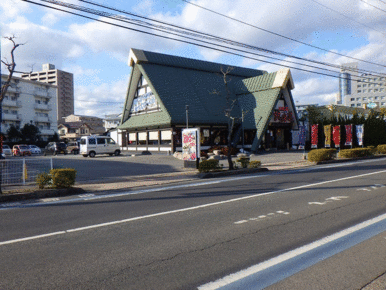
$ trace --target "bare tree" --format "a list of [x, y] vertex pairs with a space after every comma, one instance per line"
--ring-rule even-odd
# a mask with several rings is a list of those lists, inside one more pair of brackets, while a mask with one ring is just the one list
[[1, 104], [6, 94], [11, 82], [13, 74], [14, 74], [16, 65], [15, 58], [15, 51], [19, 46], [24, 44], [17, 44], [15, 41], [16, 36], [12, 36], [10, 37], [5, 37], [3, 38], [7, 39], [12, 42], [13, 46], [11, 50], [11, 59], [9, 62], [5, 57], [5, 61], [1, 59], [1, 63], [5, 65], [9, 73], [7, 79], [4, 83], [5, 84], [2, 83], [1, 87], [0, 100], [0, 104]]
[[[8, 89], [11, 83], [12, 77], [15, 71], [16, 64], [15, 59], [15, 51], [19, 46], [24, 44], [17, 44], [15, 41], [15, 37], [14, 35], [9, 37], [5, 37], [3, 38], [10, 40], [8, 41], [12, 42], [13, 46], [11, 50], [11, 58], [9, 62], [5, 57], [5, 61], [1, 59], [1, 63], [5, 65], [9, 73], [7, 79], [3, 84], [2, 80], [1, 69], [0, 70], [0, 82], [1, 86], [0, 99], [0, 131], [1, 133], [2, 115], [2, 103], [4, 99]], [[0, 157], [3, 151], [3, 138], [1, 134], [0, 135]], [[2, 184], [2, 167], [0, 167], [1, 168], [0, 175], [0, 195], [2, 192], [1, 186]]]
[[[232, 138], [232, 134], [235, 121], [235, 120], [239, 118], [237, 117], [232, 116], [232, 111], [237, 101], [237, 99], [232, 99], [232, 93], [229, 87], [229, 81], [230, 83], [231, 79], [229, 76], [230, 72], [235, 68], [231, 67], [226, 67], [228, 68], [224, 71], [223, 67], [222, 69], [221, 67], [221, 77], [223, 78], [225, 89], [225, 100], [224, 113], [225, 115], [228, 119], [228, 124], [227, 147], [227, 158], [228, 162], [229, 170], [234, 170], [231, 154], [233, 146], [231, 136]], [[219, 91], [214, 90], [212, 93], [215, 94], [220, 95]]]

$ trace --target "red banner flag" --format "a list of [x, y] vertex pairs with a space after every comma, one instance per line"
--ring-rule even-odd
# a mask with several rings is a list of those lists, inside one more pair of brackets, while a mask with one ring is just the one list
[[353, 125], [345, 125], [346, 139], [345, 145], [350, 146], [352, 145], [352, 133]]
[[318, 124], [314, 124], [313, 126], [312, 124], [311, 131], [311, 148], [317, 148], [318, 146]]
[[334, 126], [333, 129], [333, 141], [335, 145], [335, 147], [340, 147], [341, 134], [340, 130], [340, 126]]

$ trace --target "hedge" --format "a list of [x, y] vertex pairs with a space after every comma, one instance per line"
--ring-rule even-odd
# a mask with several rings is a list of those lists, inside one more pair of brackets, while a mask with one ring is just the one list
[[204, 160], [199, 163], [199, 167], [198, 169], [201, 174], [203, 172], [206, 173], [210, 171], [214, 171], [222, 169], [221, 168], [219, 165], [219, 160], [213, 159], [209, 159], [211, 160]]
[[38, 175], [36, 179], [39, 189], [43, 189], [47, 186], [50, 185], [54, 188], [68, 188], [74, 185], [75, 183], [76, 173], [76, 169], [66, 168], [64, 169], [54, 169], [50, 170], [50, 173], [43, 173]]
[[374, 148], [355, 148], [353, 149], [345, 149], [340, 151], [339, 153], [339, 157], [346, 158], [352, 158], [361, 157], [372, 156], [374, 151]]
[[336, 149], [313, 149], [315, 150], [311, 150], [308, 154], [308, 160], [313, 162], [317, 162], [329, 160], [334, 159], [336, 155]]
[[386, 154], [386, 145], [382, 144], [383, 145], [378, 145], [377, 148], [377, 152], [381, 154]]

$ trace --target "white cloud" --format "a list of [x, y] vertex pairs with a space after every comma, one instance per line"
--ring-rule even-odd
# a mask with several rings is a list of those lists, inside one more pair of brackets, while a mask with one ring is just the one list
[[[88, 100], [122, 100], [122, 107], [127, 87], [127, 80], [110, 83], [102, 78], [101, 63], [88, 65], [86, 69], [79, 65], [91, 51], [92, 55], [113, 56], [114, 67], [118, 67], [117, 62], [126, 64], [130, 48], [135, 48], [164, 53], [174, 50], [197, 53], [195, 49], [174, 41], [164, 39], [94, 21], [89, 21], [50, 9], [38, 9], [34, 6], [18, 0], [1, 0], [0, 5], [0, 16], [2, 20], [2, 35], [15, 34], [23, 45], [17, 49], [17, 70], [30, 71], [29, 65], [35, 64], [35, 70], [39, 70], [43, 63], [54, 63], [57, 67], [74, 73], [76, 89], [76, 98]], [[316, 41], [323, 44], [323, 48], [373, 62], [386, 64], [384, 56], [385, 36], [380, 32], [386, 31], [386, 14], [355, 0], [347, 0], [343, 7], [340, 1], [324, 0], [323, 4], [369, 27], [365, 27], [313, 2], [303, 0], [287, 1], [223, 0], [194, 0], [195, 3], [261, 28], [312, 44]], [[244, 25], [188, 4], [178, 11], [162, 13], [156, 10], [158, 3], [152, 0], [144, 0], [132, 8], [120, 7], [128, 4], [124, 1], [110, 5], [129, 11], [134, 11], [167, 22], [249, 44], [286, 53], [292, 54], [338, 65], [352, 61], [341, 56], [313, 49], [249, 26]], [[338, 80], [334, 78], [320, 78], [316, 75], [302, 71], [291, 69], [295, 83], [294, 98], [298, 100], [325, 103], [331, 102], [338, 90]], [[235, 61], [234, 65], [255, 67], [270, 72], [279, 70], [280, 66], [244, 58], [232, 57]], [[76, 104], [76, 112], [84, 114], [103, 114], [105, 109], [114, 109], [115, 106], [105, 108], [98, 103], [84, 102]], [[200, 52], [204, 60], [217, 61], [226, 55], [222, 52], [201, 48]], [[349, 36], [356, 40], [367, 40], [360, 45], [356, 44], [349, 47], [345, 45]], [[2, 39], [2, 53], [4, 58], [10, 50], [10, 45]], [[334, 33], [338, 36], [320, 42], [320, 38], [327, 32]], [[279, 62], [283, 67], [294, 66], [314, 71], [315, 69], [298, 65]], [[384, 69], [367, 64], [360, 64], [361, 68], [376, 70]], [[81, 5], [78, 0], [70, 0], [71, 3]], [[105, 71], [110, 66], [103, 64]], [[145, 30], [138, 27], [130, 26], [136, 29]]]
[[100, 117], [103, 117], [107, 114], [121, 113], [123, 109], [126, 93], [128, 83], [127, 79], [125, 80], [121, 80], [110, 84], [104, 83], [92, 89], [86, 86], [76, 86], [75, 91], [75, 97], [76, 109], [74, 113], [82, 115], [92, 115]]
[[52, 25], [53, 25], [59, 21], [59, 20], [58, 16], [52, 13], [48, 13], [46, 14], [42, 17], [42, 21], [43, 25], [47, 26]]

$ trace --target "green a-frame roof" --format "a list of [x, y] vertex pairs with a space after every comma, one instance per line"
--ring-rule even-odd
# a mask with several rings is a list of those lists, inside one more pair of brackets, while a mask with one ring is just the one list
[[[227, 65], [133, 49], [132, 48], [129, 58], [129, 64], [132, 68], [120, 129], [127, 130], [138, 130], [155, 128], [170, 127], [174, 125], [184, 125], [186, 121], [186, 105], [189, 105], [189, 123], [197, 126], [208, 125], [227, 125], [228, 119], [223, 111], [229, 107], [226, 101], [227, 94], [232, 101], [235, 100], [232, 112], [232, 117], [241, 118], [242, 111], [246, 112], [244, 126], [245, 128], [256, 129], [262, 134], [268, 122], [279, 97], [283, 90], [289, 90], [293, 88], [293, 82], [289, 71], [269, 74], [263, 71], [239, 67], [232, 67]], [[129, 115], [132, 106], [138, 82], [141, 76], [145, 78], [160, 106], [160, 110], [151, 113], [136, 115]], [[227, 87], [224, 83], [224, 74], [227, 70]], [[295, 110], [291, 96], [289, 96], [292, 109]]]

